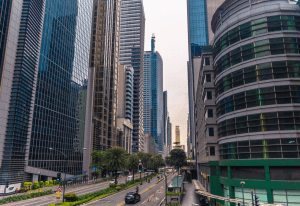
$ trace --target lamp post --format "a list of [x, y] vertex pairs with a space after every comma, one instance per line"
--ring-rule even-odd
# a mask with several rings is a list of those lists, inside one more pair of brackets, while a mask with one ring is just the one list
[[38, 176], [39, 186], [41, 187], [40, 183], [41, 181], [41, 173], [42, 172], [38, 171]]
[[243, 206], [245, 206], [244, 197], [244, 186], [245, 182], [243, 181], [239, 183], [242, 184], [242, 188], [243, 202]]
[[142, 166], [141, 161], [141, 159], [139, 159], [139, 166], [138, 170], [139, 168], [140, 177], [140, 181], [141, 181], [140, 185], [142, 185], [142, 181], [141, 176], [142, 168], [141, 164]]
[[[65, 167], [64, 165], [65, 169], [64, 167], [65, 171], [65, 175], [63, 185], [63, 202], [64, 202], [65, 186], [66, 177], [67, 169], [67, 160], [68, 162], [67, 155], [66, 154], [58, 150], [51, 148], [49, 148], [49, 150], [54, 151], [56, 151], [60, 153], [64, 156], [65, 160]], [[84, 150], [86, 150], [86, 148], [81, 148]]]

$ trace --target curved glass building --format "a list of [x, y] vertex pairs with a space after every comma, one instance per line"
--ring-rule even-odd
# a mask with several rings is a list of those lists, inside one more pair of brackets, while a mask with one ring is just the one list
[[220, 160], [216, 167], [211, 167], [211, 179], [219, 175], [219, 181], [213, 186], [221, 188], [218, 194], [229, 198], [242, 199], [242, 190], [240, 182], [244, 181], [245, 200], [251, 201], [251, 191], [259, 196], [259, 201], [263, 203], [275, 203], [287, 205], [300, 205], [300, 184], [299, 180], [300, 164], [300, 103], [300, 19], [299, 6], [294, 1], [282, 0], [227, 0], [216, 10], [211, 23], [214, 34], [213, 49], [215, 78], [216, 110], [218, 129]]

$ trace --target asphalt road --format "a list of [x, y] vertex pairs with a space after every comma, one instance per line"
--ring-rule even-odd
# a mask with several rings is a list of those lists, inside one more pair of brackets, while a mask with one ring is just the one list
[[[40, 197], [30, 199], [13, 203], [6, 204], [4, 205], [11, 206], [46, 206], [53, 203], [57, 203], [56, 202], [55, 194], [50, 194], [52, 195], [48, 195]], [[69, 188], [67, 186], [66, 191], [66, 193], [71, 192], [73, 192], [77, 194], [78, 196], [86, 194], [91, 193], [102, 190], [108, 187], [109, 185], [109, 181], [107, 182], [99, 183], [94, 185], [94, 184], [87, 185]], [[118, 183], [120, 184], [125, 183], [125, 178], [120, 179], [122, 180], [118, 179]]]
[[[139, 193], [141, 196], [141, 201], [134, 205], [141, 206], [157, 206], [160, 201], [164, 198], [165, 194], [165, 188], [163, 187], [165, 184], [165, 180], [162, 181], [157, 184], [155, 184], [157, 178], [152, 178], [151, 182], [149, 183], [145, 183], [144, 181], [143, 185], [138, 185], [139, 189]], [[125, 204], [124, 200], [125, 196], [128, 192], [135, 192], [135, 187], [133, 187], [126, 190], [120, 192], [116, 194], [110, 196], [106, 198], [89, 203], [88, 203], [84, 205], [93, 206], [114, 206], [133, 205], [131, 204]], [[175, 176], [172, 174], [168, 176], [168, 180], [170, 180]], [[148, 187], [151, 187], [150, 193], [149, 191]], [[148, 196], [150, 201], [148, 203]], [[154, 193], [155, 191], [155, 195], [154, 197]]]

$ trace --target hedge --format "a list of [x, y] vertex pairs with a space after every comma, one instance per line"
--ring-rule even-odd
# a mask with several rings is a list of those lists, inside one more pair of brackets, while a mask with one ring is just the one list
[[39, 197], [42, 196], [50, 194], [53, 194], [53, 191], [52, 190], [48, 190], [48, 191], [32, 193], [30, 194], [14, 196], [5, 198], [4, 197], [1, 201], [0, 199], [0, 204], [2, 204], [14, 202], [24, 200], [31, 198]]
[[[81, 204], [85, 203], [98, 199], [108, 196], [108, 195], [116, 193], [118, 191], [127, 189], [140, 183], [140, 179], [137, 180], [128, 182], [127, 183], [118, 185], [118, 187], [111, 187], [113, 188], [108, 187], [100, 191], [79, 196], [77, 196], [77, 201], [73, 202], [61, 202], [61, 205], [64, 206], [77, 206]], [[51, 204], [47, 206], [55, 206], [55, 203]], [[152, 176], [156, 176], [156, 174], [152, 174]]]

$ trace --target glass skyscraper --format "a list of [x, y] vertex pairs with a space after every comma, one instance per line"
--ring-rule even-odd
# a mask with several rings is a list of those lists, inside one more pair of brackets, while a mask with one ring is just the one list
[[145, 103], [144, 112], [144, 118], [145, 120], [144, 125], [144, 129], [145, 133], [151, 134], [154, 138], [156, 142], [159, 146], [159, 151], [161, 152], [163, 151], [164, 137], [164, 127], [163, 120], [164, 116], [163, 87], [163, 62], [162, 58], [159, 53], [155, 51], [155, 37], [153, 36], [151, 40], [151, 52], [145, 52], [144, 57], [145, 61], [144, 64], [144, 105]]
[[59, 153], [50, 151], [49, 146], [65, 153], [71, 163], [67, 167], [67, 173], [75, 175], [82, 173], [82, 151], [83, 146], [87, 85], [87, 81], [89, 57], [89, 50], [91, 30], [92, 0], [82, 1], [67, 0], [63, 1], [51, 1], [47, 0], [45, 7], [45, 11], [39, 64], [38, 69], [37, 84], [35, 96], [34, 110], [28, 166], [32, 167], [41, 168], [58, 172], [62, 171], [64, 166], [64, 157]]
[[[0, 93], [1, 110], [5, 112], [0, 116], [1, 128], [0, 138], [1, 158], [1, 185], [6, 178], [12, 183], [17, 183], [33, 180], [38, 173], [47, 179], [56, 176], [57, 172], [67, 171], [69, 175], [82, 174], [82, 166], [85, 116], [89, 61], [89, 50], [91, 31], [92, 12], [93, 0], [82, 1], [78, 0], [31, 0], [21, 1], [4, 1], [0, 4], [7, 19], [11, 13], [14, 17], [9, 20], [5, 19], [2, 31], [7, 31], [6, 39], [2, 37], [3, 44], [9, 52], [1, 56], [3, 67], [3, 86]], [[49, 150], [50, 147], [66, 154], [69, 162], [65, 171], [65, 159], [61, 153]]]
[[134, 78], [133, 119], [133, 147], [132, 152], [136, 153], [144, 150], [144, 142], [143, 119], [143, 68], [144, 46], [145, 24], [145, 17], [143, 4], [143, 0], [122, 0], [121, 7], [121, 18], [120, 41], [120, 64], [133, 67], [134, 71]]

